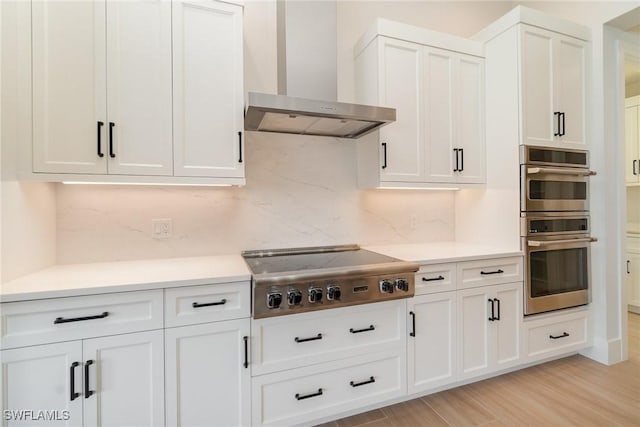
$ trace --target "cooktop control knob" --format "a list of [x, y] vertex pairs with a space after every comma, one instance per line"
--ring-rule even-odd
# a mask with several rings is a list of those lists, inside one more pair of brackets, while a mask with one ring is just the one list
[[322, 301], [323, 293], [323, 289], [318, 287], [311, 287], [313, 288], [309, 288], [308, 295], [308, 299], [310, 303], [318, 303]]
[[273, 291], [275, 292], [268, 292], [267, 295], [267, 307], [270, 309], [274, 309], [279, 308], [282, 302], [282, 293]]
[[393, 293], [394, 287], [393, 283], [389, 280], [383, 279], [385, 280], [380, 280], [379, 284], [380, 290], [383, 293]]
[[395, 280], [395, 285], [396, 289], [400, 291], [407, 292], [409, 291], [409, 282], [405, 279], [400, 278]]
[[331, 285], [327, 287], [327, 299], [329, 300], [333, 300], [335, 301], [340, 300], [341, 294], [341, 290], [339, 286], [335, 285]]
[[288, 305], [300, 305], [302, 301], [302, 293], [300, 290], [296, 289], [292, 289], [287, 292], [287, 297]]

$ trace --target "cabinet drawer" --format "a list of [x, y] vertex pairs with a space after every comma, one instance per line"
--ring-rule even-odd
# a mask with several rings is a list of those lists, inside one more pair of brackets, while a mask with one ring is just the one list
[[182, 326], [200, 323], [250, 317], [250, 283], [244, 282], [242, 283], [233, 283], [165, 289], [165, 327]]
[[252, 323], [252, 375], [257, 375], [335, 360], [353, 356], [405, 345], [406, 341], [405, 300], [398, 300], [322, 311], [257, 320]]
[[588, 346], [588, 312], [580, 312], [567, 315], [562, 315], [558, 317], [552, 317], [539, 321], [525, 322], [525, 326], [527, 330], [527, 356], [531, 358], [536, 359], [578, 350]]
[[305, 368], [257, 377], [253, 379], [252, 389], [253, 415], [253, 425], [281, 425], [306, 424], [330, 414], [336, 414], [394, 398], [406, 394], [405, 354], [397, 351], [373, 354]]
[[633, 237], [627, 236], [627, 251], [636, 253], [640, 253], [640, 236], [636, 237]]
[[163, 328], [163, 291], [159, 289], [151, 291], [130, 292], [18, 302], [2, 304], [2, 348], [8, 348], [101, 336]]
[[448, 264], [441, 264], [422, 266], [415, 276], [415, 294], [417, 295], [456, 290], [456, 263], [450, 263]]
[[458, 289], [463, 289], [489, 285], [518, 282], [523, 280], [523, 262], [522, 257], [510, 257], [508, 258], [500, 258], [472, 261], [461, 262], [457, 264], [458, 285]]

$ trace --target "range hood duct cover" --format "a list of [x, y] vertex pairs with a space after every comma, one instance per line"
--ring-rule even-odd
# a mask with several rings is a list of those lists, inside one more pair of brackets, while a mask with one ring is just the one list
[[336, 63], [337, 41], [336, 0], [312, 1], [277, 0], [278, 58], [278, 95], [249, 92], [245, 120], [245, 131], [255, 131], [350, 138], [358, 138], [396, 120], [396, 109], [390, 108], [337, 102], [337, 70]]

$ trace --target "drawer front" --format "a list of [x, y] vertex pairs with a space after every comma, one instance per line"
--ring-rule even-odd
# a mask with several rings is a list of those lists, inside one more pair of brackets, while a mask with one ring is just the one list
[[415, 285], [415, 294], [418, 295], [455, 290], [456, 288], [456, 263], [450, 263], [448, 264], [441, 264], [422, 266], [416, 274]]
[[629, 237], [628, 235], [627, 240], [627, 249], [629, 252], [640, 253], [640, 236], [636, 237]]
[[163, 291], [159, 289], [150, 291], [130, 292], [8, 303], [2, 304], [2, 348], [9, 348], [95, 337], [163, 328]]
[[508, 258], [501, 258], [473, 261], [460, 262], [457, 266], [458, 282], [458, 289], [464, 289], [490, 285], [510, 283], [523, 281], [523, 261], [522, 257], [510, 257]]
[[588, 346], [588, 316], [586, 312], [574, 314], [570, 316], [564, 316], [558, 319], [547, 319], [543, 322], [526, 322], [525, 326], [527, 330], [527, 356], [534, 359], [546, 357], [550, 356], [579, 350]]
[[250, 317], [250, 292], [251, 286], [249, 282], [233, 283], [165, 289], [165, 327], [183, 326], [200, 323]]
[[337, 414], [401, 396], [406, 394], [406, 373], [404, 369], [404, 354], [396, 351], [358, 357], [296, 370], [262, 376], [254, 378], [252, 386], [253, 400], [253, 425], [280, 425], [306, 424], [330, 414]]
[[255, 320], [252, 324], [252, 375], [257, 375], [335, 360], [353, 356], [405, 345], [406, 341], [405, 300], [393, 301], [355, 306], [302, 314]]

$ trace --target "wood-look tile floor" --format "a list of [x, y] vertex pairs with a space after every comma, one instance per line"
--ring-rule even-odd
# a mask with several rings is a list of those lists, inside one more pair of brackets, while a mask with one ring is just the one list
[[629, 313], [629, 360], [612, 366], [605, 366], [582, 356], [576, 355], [464, 386], [324, 424], [321, 427], [459, 426], [503, 427], [508, 426], [640, 426], [640, 315]]

